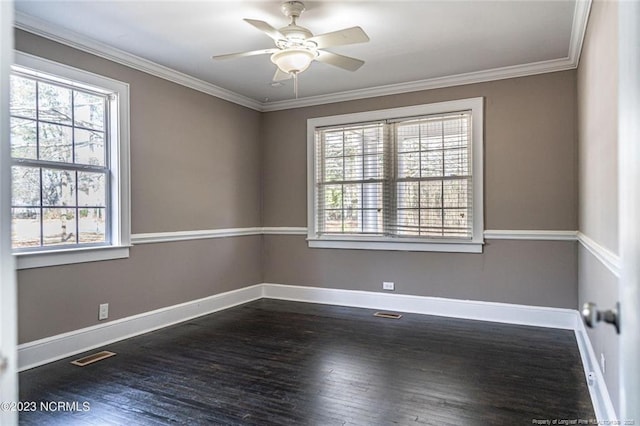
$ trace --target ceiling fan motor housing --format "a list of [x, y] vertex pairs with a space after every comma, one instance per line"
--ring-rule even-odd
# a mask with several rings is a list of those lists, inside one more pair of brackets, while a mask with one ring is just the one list
[[303, 27], [293, 24], [287, 26], [279, 29], [278, 31], [285, 36], [287, 40], [292, 41], [299, 41], [301, 42], [309, 38], [313, 37], [313, 34], [307, 29]]

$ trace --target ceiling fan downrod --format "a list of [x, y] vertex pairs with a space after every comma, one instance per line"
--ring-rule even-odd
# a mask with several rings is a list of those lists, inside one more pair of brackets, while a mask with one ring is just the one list
[[281, 6], [281, 10], [283, 14], [287, 17], [291, 19], [291, 24], [296, 26], [296, 21], [301, 15], [305, 11], [305, 7], [303, 2], [297, 1], [286, 1]]

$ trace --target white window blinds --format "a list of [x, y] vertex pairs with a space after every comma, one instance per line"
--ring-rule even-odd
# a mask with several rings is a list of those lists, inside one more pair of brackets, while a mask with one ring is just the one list
[[388, 185], [386, 183], [388, 173], [386, 164], [385, 127], [384, 123], [368, 123], [360, 125], [336, 127], [317, 130], [317, 150], [316, 159], [320, 162], [316, 168], [317, 174], [318, 230], [319, 234], [351, 233], [366, 234], [383, 234], [383, 206]]
[[316, 234], [320, 236], [343, 235], [367, 235], [400, 238], [454, 239], [471, 240], [473, 236], [473, 206], [471, 110], [420, 117], [318, 128], [315, 132], [315, 187]]

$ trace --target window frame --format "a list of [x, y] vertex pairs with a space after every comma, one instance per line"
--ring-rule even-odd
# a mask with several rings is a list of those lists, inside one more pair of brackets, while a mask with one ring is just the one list
[[15, 51], [12, 72], [29, 75], [36, 78], [40, 77], [55, 82], [57, 78], [65, 85], [83, 90], [84, 86], [101, 88], [114, 94], [107, 103], [109, 110], [109, 137], [107, 151], [109, 170], [106, 184], [109, 189], [107, 207], [109, 211], [110, 222], [107, 226], [109, 243], [99, 245], [89, 244], [70, 247], [49, 247], [32, 250], [26, 249], [14, 249], [13, 253], [17, 261], [17, 269], [23, 269], [124, 258], [129, 257], [129, 249], [131, 245], [130, 208], [130, 155], [129, 84], [22, 52]]
[[[395, 108], [313, 118], [307, 119], [307, 239], [309, 247], [315, 248], [416, 251], [482, 253], [484, 241], [483, 189], [484, 97], [472, 98]], [[399, 119], [456, 112], [464, 110], [471, 111], [471, 136], [472, 204], [473, 208], [472, 237], [464, 240], [421, 237], [391, 237], [349, 234], [345, 235], [317, 235], [316, 201], [317, 193], [316, 177], [315, 136], [317, 128]]]

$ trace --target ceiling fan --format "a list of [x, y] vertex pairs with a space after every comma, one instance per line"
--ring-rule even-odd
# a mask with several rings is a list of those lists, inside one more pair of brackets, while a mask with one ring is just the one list
[[287, 1], [282, 4], [281, 9], [282, 13], [290, 19], [290, 23], [285, 27], [277, 29], [264, 21], [249, 19], [244, 20], [274, 40], [276, 47], [274, 48], [213, 56], [213, 59], [220, 60], [266, 54], [271, 54], [271, 61], [278, 67], [272, 81], [276, 82], [288, 79], [294, 78], [294, 87], [296, 99], [298, 95], [297, 80], [298, 74], [304, 72], [314, 60], [332, 65], [350, 71], [355, 71], [363, 65], [365, 61], [323, 50], [330, 47], [366, 42], [370, 40], [362, 28], [356, 26], [315, 36], [307, 28], [297, 25], [297, 20], [305, 9], [304, 3], [297, 1]]

